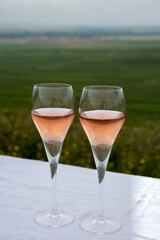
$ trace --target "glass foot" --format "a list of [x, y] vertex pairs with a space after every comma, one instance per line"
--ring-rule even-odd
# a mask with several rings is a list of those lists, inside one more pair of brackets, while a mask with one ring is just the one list
[[46, 211], [38, 213], [35, 217], [35, 222], [41, 225], [51, 227], [57, 227], [69, 224], [74, 220], [74, 218], [71, 214], [64, 212], [60, 212], [56, 213], [53, 211]]
[[80, 225], [82, 229], [88, 232], [99, 234], [112, 233], [118, 231], [121, 227], [121, 223], [116, 220], [108, 218], [100, 218], [97, 217], [93, 218], [87, 218], [81, 221]]

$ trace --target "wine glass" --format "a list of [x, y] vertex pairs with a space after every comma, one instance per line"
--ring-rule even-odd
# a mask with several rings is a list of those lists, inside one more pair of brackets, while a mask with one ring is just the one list
[[113, 86], [101, 85], [95, 86], [88, 86], [84, 87], [81, 96], [79, 110], [79, 115], [80, 121], [85, 132], [90, 142], [96, 166], [98, 174], [99, 190], [98, 212], [97, 216], [87, 218], [81, 221], [80, 226], [85, 230], [89, 232], [100, 234], [109, 233], [117, 231], [121, 226], [120, 222], [116, 220], [104, 216], [104, 181], [105, 173], [112, 147], [115, 140], [118, 134], [124, 123], [125, 119], [125, 100], [122, 88]]
[[56, 175], [58, 163], [64, 139], [71, 124], [74, 118], [75, 112], [75, 101], [72, 86], [67, 84], [53, 83], [43, 83], [41, 84], [36, 84], [33, 89], [31, 105], [31, 113], [32, 119], [36, 126], [42, 139], [45, 149], [49, 163], [51, 175], [52, 183], [52, 207], [50, 210], [38, 213], [35, 217], [35, 220], [38, 224], [51, 227], [56, 227], [68, 224], [72, 222], [74, 218], [71, 214], [64, 212], [58, 210], [56, 202]]

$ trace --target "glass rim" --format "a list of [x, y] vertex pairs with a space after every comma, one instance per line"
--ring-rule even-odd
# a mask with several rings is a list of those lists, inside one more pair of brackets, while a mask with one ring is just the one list
[[72, 88], [72, 85], [64, 83], [37, 83], [39, 84], [35, 84], [34, 87], [41, 88], [49, 88], [47, 89], [56, 88]]
[[91, 85], [87, 86], [84, 86], [83, 89], [86, 90], [96, 90], [100, 91], [101, 90], [102, 91], [107, 90], [108, 91], [119, 90], [123, 90], [122, 87], [109, 85]]

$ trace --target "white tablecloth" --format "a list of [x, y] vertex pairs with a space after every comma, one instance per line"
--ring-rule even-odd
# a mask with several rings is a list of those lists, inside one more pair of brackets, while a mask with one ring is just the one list
[[82, 218], [97, 210], [97, 195], [98, 185], [97, 174], [95, 170], [87, 169], [59, 164], [58, 169], [57, 189], [58, 199], [58, 207], [63, 210], [70, 212], [75, 216], [75, 221], [71, 224], [64, 227], [56, 228], [41, 227], [33, 221], [34, 217], [37, 212], [42, 210], [49, 209], [51, 204], [51, 187], [50, 172], [48, 163], [5, 156], [0, 156], [0, 240], [89, 240], [93, 239], [104, 240], [121, 240], [160, 239], [160, 180], [157, 179], [110, 172], [106, 172], [105, 183], [105, 212], [107, 216], [118, 219], [122, 224], [122, 228], [117, 232], [112, 234], [98, 235], [87, 233], [80, 228], [79, 223]]

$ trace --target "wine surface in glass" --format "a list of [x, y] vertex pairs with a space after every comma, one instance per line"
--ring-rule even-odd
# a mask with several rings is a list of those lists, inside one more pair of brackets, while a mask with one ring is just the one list
[[111, 150], [113, 144], [119, 132], [122, 127], [125, 120], [125, 116], [124, 113], [118, 111], [104, 110], [91, 110], [89, 111], [85, 111], [81, 113], [80, 114], [80, 121], [87, 135], [89, 140], [92, 147], [93, 152], [97, 157], [97, 159], [101, 162], [103, 162], [106, 158]]
[[68, 130], [74, 118], [74, 112], [72, 109], [62, 108], [41, 108], [37, 109], [34, 109], [31, 113], [32, 118], [43, 140], [43, 141], [47, 142], [54, 141], [59, 142], [63, 142], [63, 141]]

